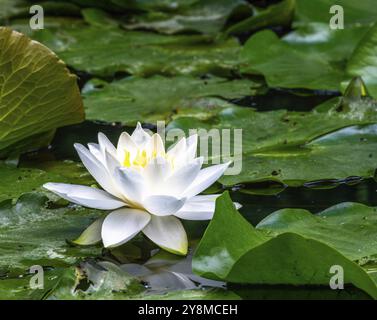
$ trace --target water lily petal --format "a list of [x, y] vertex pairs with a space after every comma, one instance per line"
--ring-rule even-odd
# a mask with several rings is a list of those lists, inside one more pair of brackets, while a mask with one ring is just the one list
[[183, 166], [175, 171], [173, 174], [168, 177], [164, 183], [170, 192], [167, 194], [174, 195], [182, 195], [180, 194], [188, 188], [195, 179], [200, 171], [203, 163], [204, 157], [199, 157], [194, 160], [188, 164]]
[[104, 210], [112, 210], [126, 206], [125, 203], [117, 199], [105, 191], [98, 189], [85, 186], [69, 184], [61, 183], [47, 183], [43, 185], [43, 187], [55, 193], [61, 197], [71, 202], [87, 207]]
[[116, 149], [114, 146], [107, 137], [106, 135], [100, 132], [98, 134], [98, 139], [101, 152], [104, 154], [105, 150], [109, 152], [111, 155], [115, 157], [116, 155]]
[[188, 245], [187, 236], [182, 224], [179, 219], [173, 216], [156, 216], [152, 215], [151, 220], [147, 226], [143, 229], [143, 233], [151, 240], [159, 246], [165, 250], [175, 254], [186, 255], [188, 250]]
[[93, 143], [88, 143], [88, 147], [90, 152], [91, 152], [94, 157], [102, 163], [104, 162], [104, 158], [102, 152], [101, 152], [99, 144]]
[[150, 220], [151, 216], [146, 212], [141, 210], [128, 208], [124, 208], [111, 212], [105, 219], [102, 226], [101, 234], [103, 243], [105, 247], [115, 247], [123, 244], [132, 238], [148, 224]]
[[101, 233], [102, 225], [104, 220], [104, 216], [94, 221], [88, 228], [84, 230], [80, 236], [75, 240], [71, 241], [74, 243], [80, 245], [93, 245], [98, 243], [102, 240]]
[[119, 163], [123, 163], [125, 159], [125, 151], [129, 152], [132, 156], [131, 158], [134, 158], [133, 154], [134, 155], [137, 151], [137, 146], [131, 137], [127, 132], [123, 132], [120, 136], [118, 141], [117, 148], [117, 156]]
[[140, 148], [144, 147], [149, 141], [150, 141], [151, 137], [142, 127], [140, 123], [141, 122], [138, 122], [136, 128], [132, 134], [131, 137], [135, 144]]
[[188, 160], [189, 161], [190, 161], [195, 158], [197, 150], [198, 135], [196, 134], [194, 134], [190, 136], [187, 138], [186, 144], [187, 142], [186, 152]]
[[[187, 220], [208, 220], [212, 219], [215, 209], [215, 204], [216, 198], [222, 194], [216, 194], [214, 195], [205, 195], [195, 196], [188, 200], [186, 202], [182, 208], [175, 214], [176, 217]], [[236, 209], [243, 207], [239, 203], [234, 202]]]
[[142, 203], [144, 208], [149, 212], [155, 215], [162, 216], [171, 215], [176, 213], [185, 203], [186, 199], [179, 199], [172, 196], [164, 195], [153, 195], [143, 199]]
[[104, 152], [104, 156], [105, 160], [104, 160], [106, 168], [111, 176], [112, 177], [113, 177], [116, 169], [121, 166], [117, 158], [112, 155], [111, 153], [106, 150]]
[[162, 157], [165, 156], [165, 150], [164, 143], [160, 135], [156, 133], [154, 134], [153, 134], [146, 147], [149, 156], [153, 158], [160, 156]]
[[230, 162], [224, 164], [214, 165], [201, 170], [196, 178], [192, 184], [188, 188], [184, 193], [183, 196], [189, 198], [198, 194], [203, 191], [210, 186], [220, 178], [224, 173], [230, 164]]
[[86, 168], [89, 172], [104, 190], [115, 196], [120, 196], [119, 191], [115, 187], [109, 174], [105, 166], [95, 157], [93, 155], [90, 151], [80, 144], [76, 143], [74, 146], [81, 160]]
[[[200, 196], [196, 196], [186, 201], [185, 205], [174, 215], [177, 217], [188, 220], [208, 220], [212, 219], [215, 209], [215, 202], [216, 198], [214, 197], [208, 200], [204, 200]], [[219, 196], [220, 195], [216, 195], [216, 197]]]
[[151, 193], [158, 193], [163, 194], [168, 191], [165, 189], [165, 185], [164, 180], [171, 174], [172, 168], [171, 163], [162, 157], [157, 157], [149, 162], [143, 171], [144, 178], [146, 179], [146, 183], [148, 183], [149, 187]]
[[183, 137], [183, 138], [179, 140], [179, 141], [169, 148], [168, 152], [167, 153], [168, 158], [174, 159], [178, 157], [178, 156], [186, 153], [186, 149], [187, 145], [186, 142], [186, 138]]
[[144, 178], [139, 172], [132, 168], [127, 168], [119, 167], [115, 169], [114, 178], [116, 182], [124, 197], [130, 201], [138, 205], [140, 204], [145, 195], [147, 195], [147, 186]]

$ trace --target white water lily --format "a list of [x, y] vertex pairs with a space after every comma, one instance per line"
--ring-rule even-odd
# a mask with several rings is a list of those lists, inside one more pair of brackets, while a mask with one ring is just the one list
[[213, 184], [225, 171], [230, 163], [215, 165], [202, 169], [203, 157], [196, 157], [197, 141], [197, 135], [193, 135], [188, 138], [183, 138], [167, 151], [159, 134], [150, 135], [138, 124], [131, 136], [125, 132], [121, 134], [116, 149], [104, 134], [98, 133], [99, 144], [88, 143], [89, 150], [79, 143], [74, 145], [84, 165], [103, 190], [86, 186], [58, 183], [48, 183], [43, 186], [68, 201], [87, 207], [106, 210], [115, 210], [108, 214], [105, 219], [98, 220], [85, 231], [91, 241], [102, 240], [105, 247], [115, 247], [123, 244], [142, 231], [146, 236], [163, 249], [173, 253], [186, 255], [188, 246], [187, 236], [182, 224], [178, 218], [192, 220], [208, 220], [212, 218], [215, 207], [215, 199], [220, 195], [197, 195]]

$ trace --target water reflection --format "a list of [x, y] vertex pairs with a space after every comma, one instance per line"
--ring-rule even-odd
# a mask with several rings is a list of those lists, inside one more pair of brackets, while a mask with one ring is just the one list
[[[213, 288], [225, 288], [225, 283], [223, 282], [206, 279], [193, 274], [192, 269], [192, 249], [187, 257], [180, 257], [158, 249], [151, 252], [151, 258], [143, 263], [126, 263], [122, 264], [106, 256], [100, 261], [89, 260], [81, 264], [81, 269], [85, 271], [90, 287], [85, 289], [91, 291], [98, 290], [103, 285], [104, 281], [111, 279], [111, 286], [115, 291], [118, 284], [120, 291], [130, 285], [131, 279], [136, 279], [146, 287], [144, 294], [162, 294], [173, 291], [182, 290], [204, 289]], [[110, 272], [113, 276], [107, 276]]]
[[317, 213], [329, 207], [342, 202], [358, 202], [370, 206], [377, 206], [377, 184], [372, 178], [361, 182], [355, 185], [351, 185], [343, 184], [331, 189], [313, 189], [305, 187], [295, 188], [288, 188], [279, 194], [275, 195], [268, 195], [262, 196], [258, 195], [246, 194], [239, 192], [232, 192], [232, 200], [240, 203], [244, 206], [240, 211], [251, 223], [255, 225], [269, 214], [277, 210], [285, 208], [301, 208], [309, 210], [313, 213]]

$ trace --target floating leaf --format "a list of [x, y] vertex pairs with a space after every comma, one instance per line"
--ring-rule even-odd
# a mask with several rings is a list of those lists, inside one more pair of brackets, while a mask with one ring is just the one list
[[330, 18], [335, 15], [329, 13], [330, 8], [334, 5], [342, 6], [345, 17], [344, 22], [346, 30], [356, 24], [368, 24], [376, 22], [377, 9], [374, 0], [365, 0], [357, 2], [350, 0], [338, 0], [335, 2], [331, 0], [320, 0], [314, 1], [296, 0], [295, 19], [297, 24], [305, 24], [314, 22], [325, 23], [328, 25]]
[[376, 57], [377, 53], [377, 22], [368, 32], [362, 39], [360, 43], [355, 50], [349, 60], [347, 66], [347, 70], [350, 75], [360, 75], [363, 79], [368, 87], [369, 91], [373, 97], [377, 97], [377, 78], [376, 74], [377, 70], [377, 61]]
[[198, 108], [197, 113], [212, 114], [214, 109], [230, 104], [223, 99], [232, 99], [254, 94], [259, 90], [263, 90], [259, 83], [247, 79], [230, 81], [222, 78], [214, 77], [202, 79], [186, 76], [181, 76], [170, 78], [159, 76], [154, 76], [148, 79], [136, 78], [127, 78], [107, 84], [102, 82], [96, 83], [91, 81], [84, 89], [84, 97], [87, 119], [92, 120], [99, 120], [109, 122], [121, 122], [122, 124], [133, 125], [141, 119], [145, 122], [154, 123], [158, 120], [167, 120], [179, 109], [187, 109]]
[[19, 33], [0, 26], [0, 90], [0, 157], [5, 155], [4, 148], [7, 153], [28, 150], [48, 144], [44, 139], [35, 139], [34, 143], [28, 139], [28, 146], [23, 140], [33, 136], [44, 135], [51, 138], [51, 130], [66, 125], [81, 122], [84, 116], [81, 97], [76, 82], [76, 77], [69, 73], [64, 64], [55, 54], [42, 45]]
[[[215, 41], [210, 36], [196, 35], [174, 35], [170, 36], [138, 31], [125, 31], [119, 28], [109, 28], [104, 33], [102, 27], [84, 24], [81, 20], [71, 20], [60, 19], [55, 22], [55, 27], [51, 26], [47, 29], [32, 32], [30, 36], [46, 45], [55, 52], [70, 66], [77, 70], [101, 76], [111, 76], [118, 72], [123, 72], [140, 75], [164, 74], [168, 75], [187, 74], [203, 74], [207, 73], [228, 74], [233, 70], [237, 70], [240, 46], [237, 40], [233, 38]], [[13, 26], [21, 30], [25, 29], [23, 24], [17, 24]], [[111, 47], [111, 55], [107, 54]]]
[[242, 68], [243, 72], [255, 74], [263, 74], [269, 86], [273, 87], [318, 89], [325, 90], [339, 90], [341, 82], [347, 80], [350, 76], [345, 73], [345, 65], [344, 60], [348, 59], [355, 47], [367, 30], [365, 26], [356, 26], [352, 28], [341, 30], [331, 30], [327, 25], [317, 24], [312, 24], [296, 31], [280, 39], [270, 30], [261, 31], [252, 36], [245, 44], [241, 53], [241, 60], [245, 62]]
[[330, 270], [332, 266], [340, 266], [344, 269], [345, 283], [352, 284], [366, 292], [373, 297], [377, 298], [376, 268], [368, 270], [368, 266], [362, 267], [355, 262], [376, 254], [377, 232], [376, 233], [377, 210], [360, 204], [352, 203], [339, 204], [326, 210], [315, 216], [306, 210], [296, 209], [284, 209], [273, 213], [265, 219], [255, 228], [248, 223], [235, 209], [229, 195], [225, 194], [216, 201], [216, 212], [194, 256], [193, 265], [194, 271], [204, 277], [238, 283], [260, 284], [307, 285], [320, 285], [329, 286], [330, 280], [334, 275]]
[[97, 255], [100, 253], [99, 248], [88, 247], [88, 248], [71, 247], [66, 243], [66, 239], [74, 239], [95, 219], [99, 216], [99, 212], [93, 209], [75, 208], [66, 208], [66, 207], [51, 209], [46, 208], [46, 197], [37, 193], [29, 193], [21, 196], [15, 205], [11, 205], [11, 201], [0, 203], [0, 238], [1, 242], [0, 253], [2, 258], [0, 264], [0, 269], [15, 273], [18, 270], [27, 270], [33, 265], [56, 267], [72, 265], [81, 257]]
[[23, 163], [21, 168], [17, 168], [1, 164], [0, 165], [0, 181], [2, 182], [0, 185], [0, 202], [9, 199], [16, 199], [24, 193], [35, 191], [42, 191], [42, 184], [53, 181], [58, 182], [78, 184], [89, 185], [96, 183], [91, 176], [81, 164], [70, 161], [46, 161], [41, 163]]
[[295, 0], [284, 0], [276, 4], [271, 5], [265, 9], [259, 9], [255, 7], [252, 16], [237, 23], [229, 27], [226, 31], [227, 34], [237, 34], [248, 31], [253, 31], [264, 27], [281, 26], [286, 26], [290, 24], [292, 19], [295, 6]]
[[214, 34], [222, 30], [226, 22], [234, 12], [241, 12], [246, 13], [251, 11], [251, 8], [242, 0], [200, 0], [184, 10], [169, 12], [161, 12], [151, 11], [143, 15], [137, 15], [132, 19], [130, 23], [124, 24], [124, 27], [128, 29], [149, 29], [168, 34], [172, 34], [185, 31], [195, 31], [206, 34]]
[[[341, 182], [351, 177], [359, 179], [374, 176], [374, 172], [377, 167], [376, 155], [377, 145], [377, 125], [373, 124], [377, 119], [377, 107], [375, 101], [368, 99], [353, 101], [348, 101], [346, 105], [331, 101], [322, 105], [310, 112], [297, 112], [282, 110], [259, 112], [247, 108], [231, 107], [218, 110], [210, 117], [204, 120], [177, 114], [174, 121], [169, 124], [168, 129], [181, 128], [187, 133], [192, 128], [202, 129], [200, 143], [205, 143], [214, 127], [218, 130], [227, 129], [231, 132], [235, 129], [242, 130], [242, 141], [235, 141], [235, 134], [221, 141], [221, 152], [208, 155], [208, 159], [213, 162], [226, 161], [230, 159], [234, 160], [234, 166], [243, 170], [236, 174], [223, 176], [219, 181], [224, 185], [231, 186], [243, 183], [277, 182], [285, 186], [299, 186], [314, 181], [323, 183], [330, 182], [334, 183]], [[358, 124], [372, 124], [365, 126], [351, 126]]]

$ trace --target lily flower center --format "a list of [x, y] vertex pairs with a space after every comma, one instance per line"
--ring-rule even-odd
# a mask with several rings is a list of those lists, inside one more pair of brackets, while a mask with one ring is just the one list
[[[132, 153], [131, 151], [127, 150], [124, 151], [124, 155], [123, 166], [128, 168], [132, 167], [141, 168], [145, 168], [148, 164], [151, 161], [157, 158], [158, 156], [163, 158], [168, 159], [167, 155], [165, 153], [161, 154], [162, 153], [157, 153], [156, 150], [149, 152], [145, 149], [138, 149], [136, 152]], [[172, 159], [170, 159], [171, 164], [173, 163]]]

